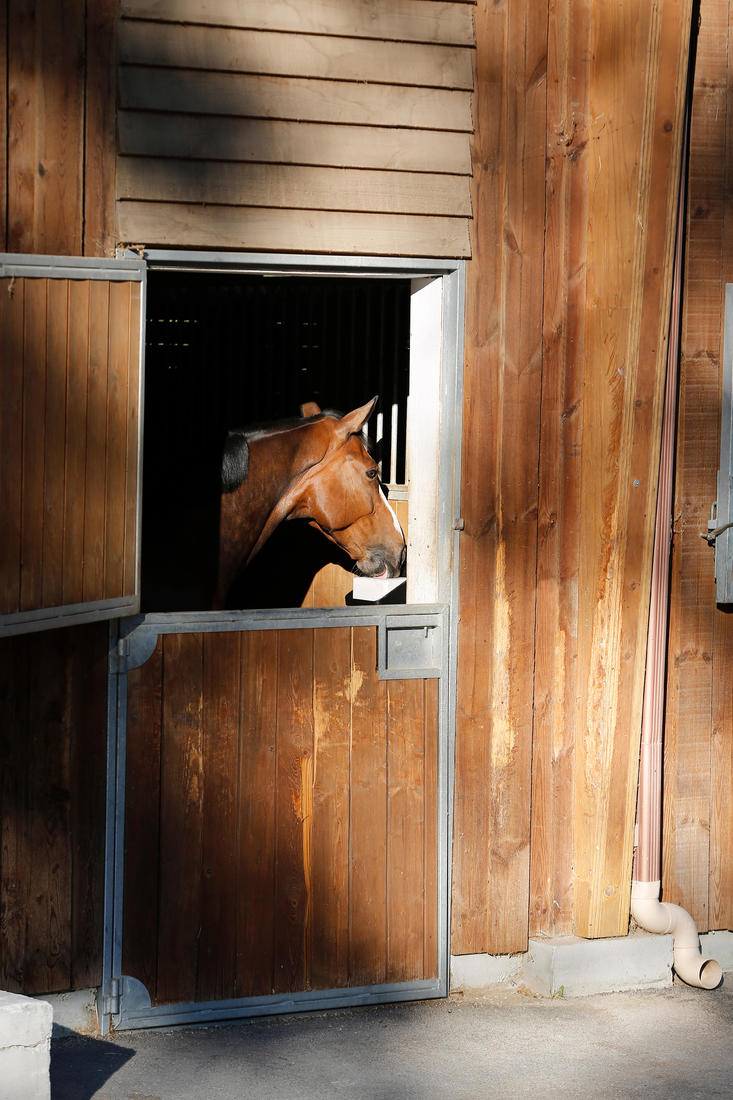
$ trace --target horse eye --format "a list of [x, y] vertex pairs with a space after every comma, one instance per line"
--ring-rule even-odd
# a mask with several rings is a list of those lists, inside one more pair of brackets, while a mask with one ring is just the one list
[[372, 468], [366, 471], [366, 475], [370, 480], [374, 480], [378, 475], [378, 471], [376, 468]]

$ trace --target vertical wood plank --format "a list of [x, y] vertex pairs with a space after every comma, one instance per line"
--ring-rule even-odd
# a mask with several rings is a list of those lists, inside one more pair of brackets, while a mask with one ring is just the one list
[[[8, 112], [7, 106], [0, 114], [0, 247], [3, 251], [7, 250], [8, 180], [7, 174], [8, 152]], [[6, 4], [0, 10], [0, 87], [7, 88], [8, 72], [8, 14]]]
[[[716, 608], [714, 615], [713, 642], [711, 777], [709, 914], [709, 927], [713, 929], [728, 929], [733, 927], [733, 694], [730, 687], [733, 664], [733, 617], [728, 609]], [[725, 56], [727, 60], [724, 149], [722, 156], [725, 165], [722, 242], [721, 300], [724, 293], [724, 284], [733, 282], [733, 203], [731, 199], [733, 183], [733, 106], [729, 89], [733, 62], [729, 48], [725, 49], [733, 34], [733, 12], [722, 8], [723, 23], [715, 39], [706, 34], [706, 43]], [[702, 195], [698, 186], [697, 204], [690, 209], [690, 235], [706, 238], [705, 217], [716, 205], [716, 195]], [[710, 91], [717, 102], [719, 95], [714, 80]], [[720, 227], [716, 217], [713, 232]], [[703, 62], [702, 73], [709, 67]], [[708, 147], [715, 151], [715, 142]]]
[[28, 746], [26, 712], [32, 672], [28, 654], [28, 637], [0, 639], [0, 726], [5, 734], [0, 739], [0, 795], [3, 811], [0, 820], [0, 905], [3, 916], [0, 926], [0, 985], [11, 992], [24, 993], [27, 961], [27, 926], [29, 910], [29, 871], [32, 861], [29, 832], [27, 825], [29, 810]]
[[22, 568], [21, 583], [21, 610], [32, 609], [42, 606], [45, 421], [46, 361], [46, 313], [47, 279], [30, 279], [25, 281], [24, 357], [23, 460]]
[[387, 681], [388, 742], [387, 761], [387, 810], [388, 818], [387, 841], [387, 981], [404, 981], [422, 978], [424, 919], [424, 750], [425, 744], [424, 681], [408, 679]]
[[355, 627], [352, 632], [351, 733], [350, 882], [349, 907], [349, 985], [356, 986], [385, 982], [386, 978], [387, 924], [386, 874], [384, 861], [387, 845], [387, 763], [386, 732], [387, 710], [386, 683], [377, 678], [376, 628]]
[[89, 379], [88, 386], [86, 471], [85, 482], [83, 594], [85, 599], [98, 598], [105, 589], [105, 557], [106, 501], [105, 473], [107, 462], [107, 411], [109, 320], [109, 284], [104, 281], [93, 281], [90, 285]]
[[662, 891], [665, 898], [688, 909], [702, 932], [709, 927], [710, 915], [711, 838], [720, 836], [711, 818], [712, 760], [723, 748], [716, 732], [716, 717], [725, 712], [726, 704], [713, 716], [713, 683], [718, 674], [726, 677], [725, 660], [719, 674], [716, 665], [722, 654], [716, 645], [714, 553], [698, 536], [706, 529], [711, 503], [717, 494], [716, 473], [719, 462], [720, 385], [726, 198], [726, 129], [730, 124], [728, 81], [729, 4], [720, 0], [705, 0], [701, 5], [691, 120], [687, 232], [677, 442], [664, 755], [664, 823], [662, 853]]
[[88, 403], [89, 369], [90, 282], [75, 280], [69, 284], [69, 336], [66, 451], [65, 460], [67, 487], [64, 510], [63, 601], [67, 603], [80, 603], [83, 597], [84, 519], [86, 493], [87, 407]]
[[472, 258], [467, 274], [462, 513], [466, 521], [461, 554], [456, 771], [456, 814], [454, 840], [453, 949], [459, 952], [522, 950], [526, 946], [529, 878], [529, 810], [532, 718], [531, 695], [522, 686], [532, 678], [537, 504], [537, 477], [542, 317], [542, 243], [544, 208], [546, 10], [527, 4], [493, 5], [477, 5], [474, 113]]
[[125, 845], [123, 938], [122, 956], [123, 970], [143, 983], [154, 1001], [157, 997], [158, 931], [161, 860], [161, 767], [163, 716], [163, 639], [161, 635], [149, 660], [128, 674]]
[[313, 890], [312, 827], [313, 799], [313, 630], [287, 630], [280, 632], [278, 660], [277, 741], [277, 811], [276, 834], [277, 872], [275, 891], [275, 964], [274, 984], [276, 992], [307, 989], [310, 985]]
[[423, 918], [423, 948], [422, 975], [424, 979], [437, 977], [438, 972], [438, 788], [439, 738], [439, 681], [435, 679], [424, 680], [424, 804], [423, 819], [424, 823]]
[[71, 858], [69, 821], [70, 765], [69, 703], [66, 640], [58, 631], [35, 635], [26, 652], [43, 684], [42, 693], [33, 682], [29, 696], [27, 737], [30, 812], [26, 823], [29, 831], [31, 861], [28, 873], [27, 954], [24, 988], [28, 994], [69, 990], [71, 973]]
[[201, 906], [197, 984], [197, 999], [205, 1001], [233, 997], [235, 980], [234, 962], [236, 954], [236, 880], [233, 871], [237, 864], [238, 779], [239, 763], [240, 635], [233, 633], [204, 633], [202, 772], [203, 782], [203, 812]]
[[90, 256], [113, 256], [115, 247], [114, 212], [116, 157], [116, 121], [115, 100], [117, 0], [96, 0], [86, 9], [86, 89], [83, 254]]
[[[634, 4], [597, 7], [593, 22], [590, 99], [592, 112], [586, 318], [582, 501], [587, 530], [581, 556], [579, 580], [579, 712], [586, 731], [577, 751], [574, 799], [575, 931], [586, 936], [619, 935], [627, 930], [643, 678], [657, 480], [682, 116], [690, 25], [689, 4], [646, 10]], [[614, 209], [613, 232], [592, 232], [609, 209]], [[617, 44], [611, 59], [606, 46], [611, 40]], [[620, 119], [634, 120], [620, 128]]]
[[132, 594], [138, 589], [137, 565], [138, 525], [138, 467], [141, 457], [139, 453], [140, 379], [140, 359], [141, 287], [140, 283], [130, 283], [127, 288], [129, 297], [126, 344], [127, 354], [127, 388], [125, 482], [124, 500], [122, 504], [124, 515], [124, 542], [122, 588], [124, 594]]
[[123, 283], [110, 282], [109, 287], [110, 310], [108, 354], [107, 449], [105, 557], [105, 596], [108, 598], [123, 594], [125, 561], [124, 548], [127, 505], [126, 488], [128, 453], [128, 419], [130, 312], [130, 297], [129, 286]]
[[202, 636], [194, 634], [166, 635], [163, 646], [164, 676], [161, 781], [161, 823], [160, 914], [158, 929], [158, 972], [157, 997], [160, 1002], [195, 1001], [198, 954], [198, 932], [201, 910], [201, 868], [203, 789], [202, 762]]
[[274, 991], [274, 947], [276, 854], [275, 845], [276, 797], [277, 700], [279, 691], [278, 662], [278, 631], [244, 633], [241, 640], [241, 700], [239, 724], [240, 752], [239, 779], [239, 843], [237, 865], [237, 902], [236, 988], [238, 996], [269, 994]]
[[108, 624], [103, 622], [76, 627], [65, 631], [71, 650], [69, 685], [71, 704], [70, 736], [71, 740], [71, 796], [70, 815], [72, 862], [71, 898], [71, 989], [81, 989], [100, 986], [102, 977], [104, 894], [104, 838], [100, 825], [106, 813], [106, 743], [102, 734], [106, 723]]
[[2, 501], [3, 521], [0, 525], [0, 606], [3, 612], [17, 611], [20, 607], [21, 579], [22, 470], [23, 464], [23, 394], [24, 390], [23, 325], [25, 280], [2, 279], [0, 283], [0, 394], [0, 452], [4, 456], [0, 468], [0, 497]]
[[542, 388], [535, 671], [535, 715], [533, 744], [530, 915], [530, 934], [568, 935], [573, 931], [572, 892], [573, 881], [572, 830], [573, 759], [576, 735], [578, 562], [580, 549], [580, 481], [582, 426], [582, 365], [587, 227], [588, 83], [590, 0], [567, 0], [550, 8], [548, 24], [548, 96], [543, 377]]
[[314, 697], [312, 918], [313, 922], [311, 978], [312, 988], [333, 988], [347, 985], [348, 975], [349, 848], [351, 633], [348, 628], [315, 630], [313, 647]]
[[10, 36], [9, 65], [9, 126], [12, 137], [9, 147], [9, 227], [8, 242], [12, 251], [79, 255], [81, 251], [83, 163], [84, 95], [83, 66], [85, 33], [83, 0], [33, 0], [32, 4], [13, 0], [8, 5]]
[[43, 569], [41, 599], [44, 607], [60, 606], [63, 599], [63, 554], [65, 541], [64, 516], [65, 485], [68, 324], [68, 284], [63, 280], [49, 279], [47, 287], [46, 340], [46, 372], [44, 454], [44, 501], [42, 523], [42, 551]]

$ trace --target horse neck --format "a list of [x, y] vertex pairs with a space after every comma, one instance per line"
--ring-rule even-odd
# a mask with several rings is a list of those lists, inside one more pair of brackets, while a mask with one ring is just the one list
[[248, 561], [260, 548], [281, 520], [285, 518], [295, 502], [293, 490], [302, 474], [322, 458], [328, 447], [328, 429], [321, 420], [294, 428], [256, 435], [249, 440], [249, 473], [239, 488], [222, 497], [220, 544], [220, 561], [223, 568], [233, 568]]

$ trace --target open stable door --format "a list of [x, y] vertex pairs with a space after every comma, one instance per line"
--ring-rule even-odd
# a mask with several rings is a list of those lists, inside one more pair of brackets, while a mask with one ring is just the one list
[[[147, 252], [150, 312], [147, 362], [143, 614], [111, 624], [104, 972], [98, 1007], [103, 1032], [448, 994], [449, 871], [455, 659], [463, 269], [457, 262]], [[333, 561], [318, 574], [305, 603], [267, 602], [264, 585], [254, 592], [260, 602], [218, 611], [177, 598], [200, 573], [186, 554], [207, 509], [189, 524], [185, 494], [171, 511], [171, 472], [186, 462], [205, 471], [229, 417], [286, 415], [311, 396], [329, 407], [355, 408], [378, 392], [382, 395], [380, 441], [383, 489], [395, 501], [408, 528], [407, 603], [364, 604], [351, 594], [353, 573]], [[179, 481], [193, 497], [196, 469]], [[282, 581], [297, 567], [292, 549]]]
[[108, 260], [0, 254], [0, 483], [0, 636], [134, 613], [139, 609], [138, 551], [139, 545], [141, 366], [145, 264], [135, 260]]

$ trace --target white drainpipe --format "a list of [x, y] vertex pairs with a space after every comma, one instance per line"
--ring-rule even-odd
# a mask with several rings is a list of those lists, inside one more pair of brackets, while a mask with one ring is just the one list
[[678, 377], [680, 296], [681, 292], [681, 245], [684, 226], [684, 181], [685, 159], [683, 155], [672, 309], [673, 324], [670, 331], [652, 576], [640, 761], [637, 819], [638, 837], [631, 893], [631, 913], [636, 923], [649, 932], [673, 935], [674, 969], [683, 982], [700, 988], [713, 989], [721, 982], [722, 970], [718, 962], [701, 955], [698, 931], [692, 916], [683, 908], [660, 900], [661, 848], [662, 743], [666, 641], [668, 618], [668, 593], [672, 528], [672, 493], [676, 394]]
[[692, 916], [682, 907], [659, 900], [660, 884], [659, 880], [652, 882], [632, 881], [631, 913], [638, 924], [649, 932], [673, 935], [673, 965], [678, 977], [688, 984], [699, 988], [712, 989], [719, 985], [722, 977], [722, 969], [718, 962], [701, 954], [698, 931]]

